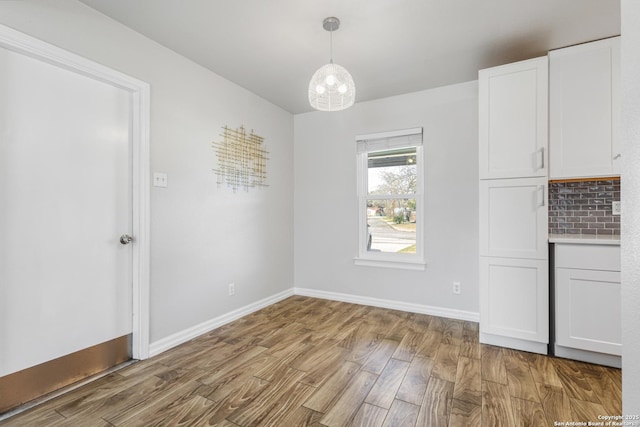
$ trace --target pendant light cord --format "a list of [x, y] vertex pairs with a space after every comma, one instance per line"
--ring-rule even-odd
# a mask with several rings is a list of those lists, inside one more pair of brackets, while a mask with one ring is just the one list
[[333, 51], [332, 47], [333, 41], [333, 30], [332, 30], [328, 32], [330, 32], [330, 63], [333, 64]]

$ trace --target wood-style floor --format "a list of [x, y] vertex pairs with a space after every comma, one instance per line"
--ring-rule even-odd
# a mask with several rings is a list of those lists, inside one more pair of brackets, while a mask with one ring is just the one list
[[10, 426], [302, 426], [553, 426], [555, 421], [598, 421], [598, 415], [619, 415], [621, 411], [621, 370], [478, 344], [478, 325], [474, 323], [358, 305], [295, 296], [236, 321], [153, 358], [130, 366], [1, 423]]

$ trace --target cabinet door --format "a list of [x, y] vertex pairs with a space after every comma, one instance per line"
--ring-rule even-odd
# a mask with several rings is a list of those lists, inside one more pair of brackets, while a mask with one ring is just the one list
[[550, 178], [564, 178], [606, 176], [619, 175], [620, 151], [619, 145], [620, 79], [620, 45], [618, 37], [552, 51], [549, 55], [550, 79], [550, 109], [549, 113], [550, 151]]
[[480, 331], [485, 333], [543, 343], [548, 343], [548, 262], [540, 260], [480, 257]]
[[546, 159], [548, 140], [548, 64], [547, 57], [533, 59], [479, 71], [479, 144], [480, 178], [485, 179], [547, 176]]
[[526, 179], [480, 180], [479, 212], [480, 224], [480, 256], [486, 256], [540, 259], [548, 260], [548, 221], [547, 192], [548, 181], [544, 178], [530, 178]]
[[621, 356], [621, 295], [620, 272], [610, 271], [555, 268], [555, 284], [556, 302], [555, 306], [556, 320], [556, 343], [562, 346]]

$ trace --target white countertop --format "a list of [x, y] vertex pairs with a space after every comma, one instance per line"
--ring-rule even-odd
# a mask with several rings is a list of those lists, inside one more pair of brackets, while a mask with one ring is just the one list
[[548, 239], [549, 243], [570, 244], [589, 244], [612, 245], [620, 245], [620, 236], [587, 235], [571, 234], [550, 234]]

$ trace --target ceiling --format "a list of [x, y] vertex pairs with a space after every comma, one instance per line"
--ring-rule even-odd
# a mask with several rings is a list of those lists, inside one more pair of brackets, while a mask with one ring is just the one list
[[341, 20], [341, 27], [334, 35], [334, 62], [350, 70], [356, 85], [356, 103], [477, 79], [479, 69], [543, 55], [549, 50], [620, 34], [620, 0], [203, 0], [81, 0], [82, 2], [294, 114], [310, 111], [307, 94], [309, 81], [314, 71], [329, 61], [329, 34], [321, 27], [324, 17], [335, 16]]

